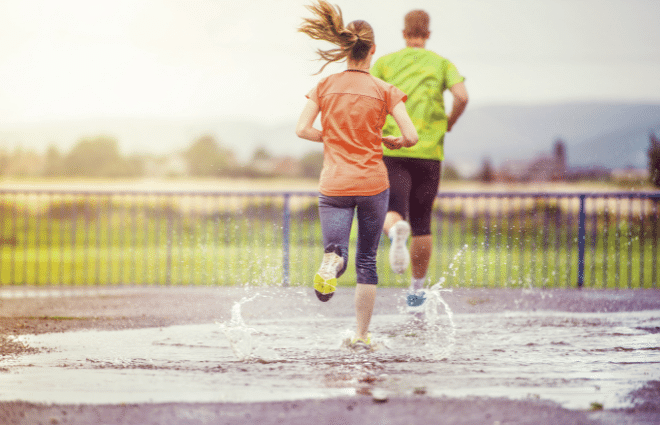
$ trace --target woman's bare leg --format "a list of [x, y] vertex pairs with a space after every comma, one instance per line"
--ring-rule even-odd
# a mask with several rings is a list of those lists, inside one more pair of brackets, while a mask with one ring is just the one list
[[356, 318], [357, 324], [356, 337], [361, 338], [366, 340], [375, 303], [376, 295], [376, 285], [372, 284], [362, 284], [358, 283], [356, 286], [355, 298]]

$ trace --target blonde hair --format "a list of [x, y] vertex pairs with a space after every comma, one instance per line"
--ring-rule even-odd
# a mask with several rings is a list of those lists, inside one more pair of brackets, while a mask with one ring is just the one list
[[429, 28], [430, 20], [429, 14], [423, 10], [413, 10], [406, 14], [404, 18], [404, 33], [406, 37], [413, 38], [427, 38], [430, 34]]
[[338, 5], [334, 7], [325, 0], [318, 0], [315, 4], [305, 7], [316, 16], [309, 18], [304, 18], [303, 23], [298, 30], [316, 40], [321, 40], [329, 42], [337, 46], [337, 48], [326, 50], [317, 49], [317, 54], [326, 62], [317, 73], [321, 73], [326, 66], [331, 63], [341, 61], [347, 58], [358, 61], [365, 59], [374, 43], [374, 35], [372, 27], [365, 21], [359, 20], [353, 21], [344, 27], [342, 12]]

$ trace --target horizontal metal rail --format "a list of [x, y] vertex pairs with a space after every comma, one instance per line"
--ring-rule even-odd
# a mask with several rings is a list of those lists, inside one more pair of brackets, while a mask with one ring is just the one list
[[[57, 190], [4, 189], [0, 191], [0, 285], [234, 285], [239, 284], [306, 285], [315, 272], [323, 252], [316, 192], [171, 191]], [[549, 193], [487, 192], [440, 192], [434, 206], [432, 227], [434, 250], [428, 281], [446, 286], [477, 287], [539, 287], [656, 288], [660, 280], [658, 266], [660, 192]], [[407, 286], [407, 277], [390, 273], [387, 263], [388, 238], [382, 238], [377, 264], [383, 286]], [[345, 284], [355, 283], [354, 268], [350, 267], [341, 281]]]

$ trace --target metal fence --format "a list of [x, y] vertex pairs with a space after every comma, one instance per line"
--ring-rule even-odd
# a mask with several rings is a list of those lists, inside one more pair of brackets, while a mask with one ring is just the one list
[[[317, 268], [323, 253], [316, 192], [145, 192], [4, 190], [0, 192], [0, 285], [308, 285]], [[660, 277], [658, 252], [660, 193], [439, 193], [434, 209], [433, 229], [434, 249], [428, 280], [450, 287], [530, 287], [657, 288]], [[406, 286], [409, 276], [390, 273], [387, 258], [389, 241], [382, 237], [378, 265], [382, 286]], [[355, 284], [352, 238], [350, 265], [340, 284]]]

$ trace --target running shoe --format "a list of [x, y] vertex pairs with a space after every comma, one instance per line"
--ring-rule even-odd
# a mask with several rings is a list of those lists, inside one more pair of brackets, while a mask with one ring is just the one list
[[398, 274], [404, 273], [408, 267], [410, 262], [410, 257], [407, 245], [407, 240], [410, 234], [411, 229], [409, 224], [405, 221], [401, 220], [394, 224], [394, 225], [390, 231], [390, 235], [392, 239], [389, 255], [390, 266], [393, 271]]
[[373, 348], [371, 340], [371, 334], [368, 334], [366, 339], [355, 337], [349, 341], [348, 347], [356, 351], [373, 351]]
[[315, 292], [318, 299], [323, 302], [327, 302], [334, 294], [337, 284], [337, 275], [343, 266], [344, 261], [341, 255], [341, 249], [336, 244], [331, 244], [326, 247], [322, 263], [313, 280]]
[[416, 292], [409, 292], [407, 295], [406, 300], [408, 312], [413, 313], [419, 313], [423, 312], [424, 308], [423, 304], [426, 300], [425, 293], [424, 291], [418, 291]]

